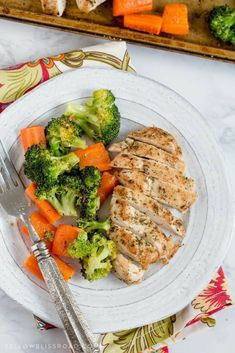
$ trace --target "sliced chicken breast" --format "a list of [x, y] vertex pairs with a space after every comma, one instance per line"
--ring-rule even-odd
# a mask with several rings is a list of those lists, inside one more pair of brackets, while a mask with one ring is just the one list
[[140, 265], [129, 259], [127, 257], [120, 253], [119, 252], [117, 256], [113, 262], [113, 271], [116, 276], [120, 279], [127, 283], [127, 284], [140, 283], [142, 280], [145, 272]]
[[167, 183], [148, 176], [144, 173], [136, 170], [119, 170], [115, 172], [115, 173], [120, 183], [125, 186], [132, 189], [144, 194], [160, 202], [176, 209], [182, 212], [187, 211], [195, 201], [197, 197], [197, 193], [196, 192], [183, 189], [173, 184]]
[[130, 153], [137, 156], [146, 158], [152, 160], [158, 161], [158, 162], [168, 166], [176, 169], [183, 173], [185, 172], [185, 165], [184, 161], [169, 153], [159, 148], [149, 144], [128, 138], [125, 139], [125, 140], [118, 143], [115, 143], [110, 146], [109, 149], [110, 152], [121, 152]]
[[175, 217], [169, 210], [164, 207], [157, 201], [136, 190], [133, 190], [129, 188], [120, 185], [116, 186], [113, 192], [113, 196], [119, 199], [122, 199], [128, 202], [131, 206], [144, 213], [152, 220], [159, 225], [171, 231], [180, 236], [184, 236], [186, 231], [184, 227], [183, 223], [181, 219]]
[[117, 244], [119, 252], [121, 252], [140, 264], [144, 268], [142, 269], [147, 269], [150, 264], [155, 262], [159, 259], [159, 255], [155, 248], [149, 243], [132, 232], [124, 228], [114, 225], [111, 232], [108, 235], [110, 239], [114, 240]]
[[85, 12], [83, 13], [88, 13], [93, 10], [101, 4], [107, 0], [76, 0], [77, 5], [80, 11]]
[[136, 140], [150, 144], [168, 152], [182, 158], [182, 151], [175, 138], [169, 133], [160, 128], [156, 127], [147, 127], [140, 130], [133, 131], [128, 134], [128, 137], [133, 139]]
[[154, 178], [170, 183], [174, 184], [181, 188], [188, 190], [194, 190], [194, 180], [190, 178], [183, 176], [182, 173], [175, 169], [165, 165], [156, 161], [145, 159], [134, 155], [129, 153], [120, 153], [111, 161], [110, 165], [115, 168], [128, 169], [133, 170], [137, 169]]
[[56, 16], [62, 16], [63, 13], [65, 9], [66, 5], [66, 0], [41, 0], [41, 3], [42, 9], [44, 13]]
[[158, 252], [159, 257], [157, 258], [167, 261], [172, 257], [176, 250], [175, 245], [171, 237], [167, 237], [153, 221], [147, 216], [143, 213], [137, 210], [133, 207], [129, 205], [126, 201], [112, 197], [110, 213], [112, 222], [120, 227], [125, 228], [138, 235], [144, 239], [151, 244]]

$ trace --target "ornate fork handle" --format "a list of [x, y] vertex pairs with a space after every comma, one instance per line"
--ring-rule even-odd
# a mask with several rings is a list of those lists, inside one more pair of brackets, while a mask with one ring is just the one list
[[[50, 295], [54, 303], [59, 316], [63, 324], [67, 338], [73, 352], [76, 353], [99, 353], [100, 351], [98, 344], [91, 332], [77, 304], [69, 287], [63, 278], [54, 259], [50, 254], [44, 242], [40, 240], [41, 241], [36, 241], [32, 247], [32, 250], [37, 259], [41, 271], [48, 289]], [[35, 232], [29, 221], [24, 218], [24, 219], [29, 227], [29, 231], [34, 233], [35, 237]]]
[[39, 266], [47, 286], [48, 290], [57, 310], [57, 311], [65, 329], [66, 334], [72, 349], [74, 353], [82, 352], [87, 353], [99, 353], [99, 347], [95, 341], [94, 337], [91, 334], [88, 326], [84, 319], [82, 314], [77, 305], [70, 289], [62, 277], [55, 261], [50, 255], [44, 243], [40, 242], [33, 245], [32, 249], [35, 255], [38, 259]]

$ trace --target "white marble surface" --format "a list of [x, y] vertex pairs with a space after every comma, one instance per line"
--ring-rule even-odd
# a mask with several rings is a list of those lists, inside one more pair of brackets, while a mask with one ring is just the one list
[[[133, 62], [139, 73], [157, 80], [172, 88], [191, 102], [204, 116], [215, 136], [223, 152], [232, 183], [235, 178], [235, 65], [226, 63], [212, 61], [187, 55], [178, 54], [161, 50], [155, 50], [129, 44], [129, 49]], [[102, 42], [95, 38], [13, 23], [0, 19], [0, 68], [32, 59]], [[31, 313], [28, 312], [18, 304], [14, 302], [0, 290], [0, 353], [42, 352], [47, 353], [53, 351], [65, 353], [69, 352], [63, 332], [58, 329], [41, 332], [36, 329]], [[217, 322], [216, 327], [194, 335], [182, 342], [178, 343], [170, 348], [171, 353], [213, 353], [234, 353], [235, 306], [216, 314]], [[223, 267], [229, 280], [234, 298], [235, 288], [235, 238], [223, 263]]]

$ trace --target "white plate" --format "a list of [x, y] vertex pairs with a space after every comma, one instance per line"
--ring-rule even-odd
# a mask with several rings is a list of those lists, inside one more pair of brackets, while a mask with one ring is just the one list
[[[106, 279], [93, 283], [83, 280], [78, 273], [70, 283], [71, 288], [93, 331], [102, 333], [127, 329], [151, 323], [177, 312], [187, 305], [207, 284], [222, 261], [230, 243], [233, 225], [233, 216], [231, 194], [224, 173], [224, 166], [216, 144], [199, 113], [187, 102], [174, 92], [159, 83], [143, 77], [114, 70], [96, 69], [81, 69], [68, 72], [40, 86], [13, 104], [2, 113], [0, 136], [4, 141], [18, 170], [22, 166], [23, 154], [18, 138], [20, 128], [32, 124], [45, 122], [49, 118], [61, 114], [67, 102], [88, 97], [93, 90], [103, 87], [111, 89], [116, 97], [122, 116], [122, 134], [141, 125], [157, 125], [169, 131], [176, 137], [183, 149], [189, 175], [195, 179], [199, 198], [186, 218], [187, 228], [187, 235], [184, 241], [184, 245], [168, 265], [157, 271], [157, 267], [153, 266], [142, 283], [138, 285], [128, 286], [111, 275]], [[40, 317], [56, 325], [62, 326], [43, 284], [28, 274], [22, 267], [22, 263], [28, 254], [28, 249], [19, 234], [15, 219], [8, 216], [1, 209], [0, 226], [0, 259], [1, 287], [7, 294]]]

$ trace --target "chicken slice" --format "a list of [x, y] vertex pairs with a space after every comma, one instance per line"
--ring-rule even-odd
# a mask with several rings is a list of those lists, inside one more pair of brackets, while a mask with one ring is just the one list
[[133, 190], [129, 188], [120, 185], [116, 186], [113, 192], [113, 196], [119, 199], [126, 200], [131, 206], [144, 213], [157, 224], [171, 231], [180, 236], [184, 236], [186, 231], [184, 227], [181, 219], [175, 217], [169, 210], [164, 207], [157, 201], [136, 190]]
[[114, 240], [117, 244], [118, 250], [140, 264], [144, 268], [142, 269], [147, 269], [150, 264], [155, 262], [159, 259], [159, 255], [157, 250], [149, 243], [144, 239], [139, 237], [132, 232], [126, 229], [120, 227], [116, 225], [114, 225], [111, 232], [108, 235], [110, 239]]
[[143, 213], [137, 210], [133, 207], [128, 204], [125, 200], [119, 199], [112, 197], [110, 208], [111, 218], [112, 222], [120, 227], [123, 227], [138, 235], [144, 239], [151, 244], [157, 250], [158, 254], [158, 258], [166, 262], [172, 257], [176, 250], [175, 245], [171, 237], [167, 237], [153, 221], [147, 216]]
[[66, 0], [41, 0], [41, 4], [43, 13], [44, 13], [56, 16], [62, 16], [66, 6]]
[[85, 12], [83, 13], [88, 13], [93, 10], [101, 4], [107, 0], [76, 0], [77, 5], [80, 11]]
[[143, 270], [141, 266], [129, 259], [127, 257], [120, 253], [118, 253], [117, 256], [113, 262], [113, 271], [116, 276], [128, 284], [139, 283], [142, 281], [145, 271]]
[[133, 131], [128, 134], [128, 137], [133, 139], [136, 140], [150, 144], [181, 158], [182, 158], [182, 151], [175, 138], [169, 133], [160, 128], [156, 127], [147, 127], [140, 130]]
[[175, 169], [165, 165], [156, 161], [150, 160], [135, 156], [135, 155], [127, 153], [120, 153], [111, 161], [110, 165], [115, 168], [129, 169], [132, 170], [137, 169], [154, 178], [170, 183], [174, 184], [181, 188], [188, 190], [194, 190], [194, 180], [190, 178], [184, 176], [182, 173]]
[[176, 169], [183, 173], [185, 172], [185, 165], [184, 161], [169, 153], [159, 148], [149, 144], [128, 138], [125, 139], [125, 140], [118, 143], [115, 143], [110, 146], [109, 149], [110, 152], [123, 152], [130, 153], [134, 155], [156, 161], [163, 164]]
[[152, 178], [141, 172], [136, 170], [119, 170], [115, 172], [115, 174], [121, 184], [125, 186], [148, 196], [160, 202], [176, 209], [182, 212], [187, 211], [195, 201], [197, 197], [197, 193], [193, 191], [186, 190], [178, 187], [178, 186]]

